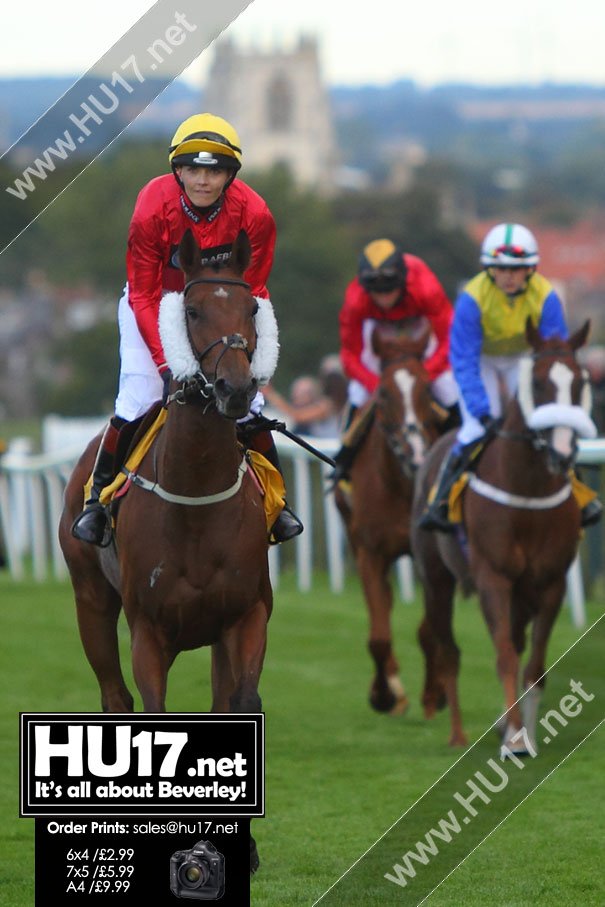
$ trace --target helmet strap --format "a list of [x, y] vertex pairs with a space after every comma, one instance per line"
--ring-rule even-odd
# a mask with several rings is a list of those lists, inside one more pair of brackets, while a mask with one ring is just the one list
[[181, 206], [185, 214], [196, 223], [203, 219], [210, 223], [215, 220], [222, 208], [224, 202], [225, 194], [224, 190], [216, 201], [212, 205], [202, 208], [193, 204], [183, 189], [181, 196]]

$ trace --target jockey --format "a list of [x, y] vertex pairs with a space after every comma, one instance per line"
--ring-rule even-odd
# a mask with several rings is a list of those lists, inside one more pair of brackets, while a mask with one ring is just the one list
[[[389, 239], [377, 239], [365, 246], [360, 256], [357, 275], [348, 286], [339, 316], [342, 364], [349, 381], [348, 391], [349, 409], [345, 422], [345, 431], [351, 425], [355, 412], [368, 401], [380, 384], [380, 363], [371, 346], [372, 333], [377, 324], [388, 324], [395, 328], [416, 323], [420, 331], [427, 319], [433, 330], [424, 363], [436, 401], [447, 411], [448, 421], [459, 425], [457, 400], [458, 392], [449, 364], [449, 331], [453, 314], [451, 303], [436, 276], [420, 258], [404, 252]], [[354, 439], [350, 444], [345, 439], [336, 457], [336, 468], [331, 478], [333, 484], [347, 477], [359, 445]]]
[[[451, 361], [461, 396], [462, 427], [441, 469], [433, 501], [418, 522], [422, 528], [451, 532], [456, 528], [448, 521], [448, 504], [451, 487], [469, 462], [469, 456], [502, 413], [501, 386], [505, 387], [509, 396], [513, 397], [517, 389], [519, 362], [528, 349], [525, 334], [527, 317], [531, 318], [543, 338], [568, 336], [562, 302], [550, 283], [536, 271], [539, 260], [538, 243], [531, 231], [519, 224], [502, 223], [492, 228], [486, 235], [482, 245], [480, 259], [484, 269], [467, 283], [456, 301], [450, 340]], [[598, 522], [603, 506], [595, 498], [582, 509], [582, 526]]]
[[[91, 492], [83, 511], [74, 522], [72, 533], [78, 539], [99, 545], [106, 536], [107, 515], [99, 500], [101, 490], [113, 480], [114, 456], [119, 430], [125, 423], [141, 417], [155, 401], [166, 398], [171, 375], [164, 358], [158, 325], [159, 302], [167, 292], [184, 290], [184, 277], [176, 256], [180, 241], [189, 227], [202, 250], [203, 261], [210, 262], [229, 259], [232, 244], [242, 228], [246, 231], [252, 247], [252, 256], [245, 277], [254, 295], [268, 299], [266, 284], [272, 267], [276, 234], [274, 219], [265, 201], [236, 176], [241, 166], [242, 151], [238, 134], [227, 121], [208, 112], [189, 117], [176, 130], [168, 153], [172, 173], [157, 177], [144, 186], [137, 198], [129, 229], [127, 252], [127, 284], [118, 309], [121, 366], [115, 412], [104, 432], [94, 467]], [[272, 529], [274, 541], [284, 541], [297, 535], [304, 529], [297, 517], [285, 506]], [[255, 437], [253, 445], [280, 469], [272, 433], [262, 430]], [[259, 415], [264, 401], [259, 391], [252, 403], [247, 422]]]

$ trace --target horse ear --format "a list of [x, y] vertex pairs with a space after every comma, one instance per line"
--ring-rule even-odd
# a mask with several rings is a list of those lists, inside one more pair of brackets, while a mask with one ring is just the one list
[[240, 274], [244, 274], [250, 261], [252, 249], [247, 233], [242, 228], [233, 244], [231, 257], [230, 261], [231, 265], [236, 272]]
[[185, 232], [179, 245], [178, 256], [180, 266], [183, 271], [189, 273], [201, 265], [201, 251], [195, 240], [192, 231], [188, 228]]
[[570, 338], [569, 343], [574, 352], [585, 344], [589, 334], [591, 326], [591, 322], [588, 318], [582, 327]]
[[534, 325], [530, 317], [527, 317], [525, 333], [528, 344], [535, 350], [537, 350], [541, 343], [542, 339], [537, 329]]

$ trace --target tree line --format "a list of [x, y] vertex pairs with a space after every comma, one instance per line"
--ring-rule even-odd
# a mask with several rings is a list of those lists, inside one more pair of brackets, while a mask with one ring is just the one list
[[[281, 357], [275, 382], [284, 389], [297, 374], [314, 370], [323, 355], [338, 351], [338, 313], [346, 286], [355, 274], [359, 252], [365, 243], [380, 236], [389, 237], [430, 264], [453, 300], [459, 285], [477, 270], [477, 249], [463, 228], [444, 216], [450, 173], [434, 164], [420, 170], [411, 188], [398, 192], [376, 189], [359, 192], [342, 192], [326, 197], [297, 186], [283, 165], [262, 173], [242, 173], [242, 177], [266, 199], [276, 219], [278, 236], [274, 266], [269, 287], [280, 327]], [[0, 284], [22, 292], [33, 269], [44, 272], [52, 285], [68, 286], [86, 282], [102, 298], [117, 302], [126, 278], [125, 261], [128, 226], [138, 192], [148, 180], [168, 170], [164, 142], [120, 142], [105, 151], [0, 257]], [[117, 330], [110, 305], [111, 323], [101, 322], [85, 331], [69, 332], [64, 324], [55, 324], [40, 362], [47, 363], [39, 376], [38, 414], [51, 411], [74, 415], [95, 413], [112, 405], [118, 374]], [[28, 221], [24, 203], [15, 203], [14, 216], [22, 227]]]

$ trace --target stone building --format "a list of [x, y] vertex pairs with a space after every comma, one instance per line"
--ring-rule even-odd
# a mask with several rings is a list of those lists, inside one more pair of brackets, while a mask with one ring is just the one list
[[328, 192], [333, 185], [338, 163], [336, 141], [327, 91], [321, 77], [317, 42], [313, 38], [301, 37], [296, 47], [268, 52], [255, 49], [237, 48], [229, 39], [215, 43], [215, 56], [207, 79], [203, 102], [203, 109], [222, 116], [233, 123], [240, 135], [244, 150], [243, 160], [246, 171], [265, 169], [277, 163], [286, 163], [299, 184]]

